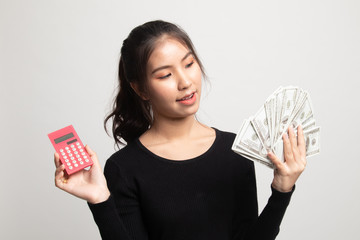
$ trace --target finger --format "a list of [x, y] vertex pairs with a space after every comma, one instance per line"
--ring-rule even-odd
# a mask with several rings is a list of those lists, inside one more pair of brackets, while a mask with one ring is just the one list
[[58, 167], [61, 165], [59, 154], [56, 152], [55, 151], [54, 158], [55, 166]]
[[64, 183], [68, 182], [67, 181], [67, 179], [63, 176], [65, 176], [64, 173], [65, 167], [66, 166], [62, 165], [60, 166], [56, 169], [55, 176], [55, 185], [60, 188], [63, 188]]
[[88, 153], [90, 156], [90, 157], [94, 157], [92, 156], [96, 157], [96, 153], [87, 145], [86, 144], [85, 148]]
[[97, 155], [87, 144], [85, 147], [85, 148], [89, 155], [93, 161], [93, 167], [96, 166], [96, 167], [100, 167], [100, 164], [98, 160]]
[[297, 141], [298, 147], [300, 154], [301, 158], [305, 158], [306, 154], [306, 147], [305, 140], [302, 127], [300, 124], [298, 127], [297, 134], [298, 132]]
[[292, 148], [294, 159], [295, 161], [300, 160], [300, 156], [301, 157], [299, 152], [297, 140], [297, 137], [293, 128], [294, 127], [290, 127], [289, 130], [289, 137]]
[[61, 164], [60, 166], [56, 168], [55, 174], [55, 178], [59, 176], [60, 174], [62, 178], [64, 175], [65, 165]]
[[289, 137], [287, 133], [284, 133], [283, 136], [283, 142], [284, 154], [285, 162], [289, 162], [294, 161], [294, 159], [291, 143], [289, 139]]
[[296, 148], [297, 146], [297, 141], [296, 136], [294, 130], [292, 126], [290, 126], [288, 130], [288, 134], [289, 138], [292, 148]]
[[273, 152], [269, 152], [268, 155], [269, 158], [275, 166], [276, 169], [282, 169], [283, 167], [283, 163]]

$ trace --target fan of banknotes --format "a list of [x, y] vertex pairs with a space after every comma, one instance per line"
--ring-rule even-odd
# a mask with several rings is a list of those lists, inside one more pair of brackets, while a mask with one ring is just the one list
[[272, 94], [268, 98], [255, 115], [243, 121], [242, 125], [233, 143], [232, 150], [241, 155], [253, 161], [259, 162], [271, 168], [275, 168], [273, 164], [268, 158], [266, 154], [270, 151], [274, 152], [278, 158], [284, 161], [283, 144], [282, 136], [292, 125], [297, 135], [297, 127], [301, 124], [304, 134], [306, 145], [306, 156], [310, 157], [320, 152], [320, 143], [319, 141], [320, 127], [315, 125], [312, 105], [309, 93], [298, 87], [292, 86], [280, 87]]

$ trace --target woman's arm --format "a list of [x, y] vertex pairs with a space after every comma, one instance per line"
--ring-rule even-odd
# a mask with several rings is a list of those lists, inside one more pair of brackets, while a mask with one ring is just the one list
[[[280, 161], [273, 153], [269, 153], [269, 157], [277, 168], [274, 171], [274, 178], [271, 186], [272, 192], [267, 204], [261, 213], [258, 217], [252, 216], [252, 223], [249, 223], [245, 235], [239, 239], [254, 240], [271, 240], [275, 239], [279, 232], [281, 222], [291, 198], [292, 194], [295, 189], [295, 182], [304, 170], [306, 163], [306, 155], [305, 142], [302, 129], [300, 126], [298, 129], [298, 137], [296, 138], [293, 128], [289, 128], [288, 135], [284, 134], [283, 138], [284, 144], [285, 162]], [[249, 187], [256, 189], [255, 173], [253, 169], [249, 183]], [[253, 201], [257, 202], [256, 191], [255, 189], [250, 197]]]
[[[62, 190], [87, 201], [90, 208], [93, 214], [94, 219], [98, 226], [102, 239], [107, 240], [130, 240], [134, 238], [129, 236], [128, 229], [124, 226], [123, 217], [127, 220], [129, 216], [120, 217], [118, 210], [119, 210], [115, 198], [111, 195], [108, 187], [108, 183], [102, 171], [95, 152], [94, 153], [87, 145], [85, 148], [89, 154], [93, 161], [93, 165], [90, 170], [83, 170], [69, 176], [64, 172], [65, 168], [59, 159], [59, 155], [55, 152], [54, 159], [56, 167], [55, 178], [55, 185]], [[110, 173], [110, 185], [114, 185], [115, 181], [118, 185], [122, 185], [121, 179], [116, 179], [116, 175]], [[110, 166], [110, 163], [108, 167], [108, 172], [110, 171], [116, 170], [116, 166]], [[133, 225], [141, 225], [143, 224], [134, 222]], [[137, 239], [148, 239], [144, 237], [142, 238], [135, 238]]]
[[98, 204], [89, 204], [90, 210], [92, 211], [94, 219], [99, 229], [102, 239], [111, 240], [115, 239], [122, 240], [134, 239], [145, 240], [149, 238], [144, 224], [136, 187], [130, 184], [126, 174], [126, 170], [119, 166], [115, 158], [110, 158], [106, 163], [104, 172], [111, 195], [106, 201]]

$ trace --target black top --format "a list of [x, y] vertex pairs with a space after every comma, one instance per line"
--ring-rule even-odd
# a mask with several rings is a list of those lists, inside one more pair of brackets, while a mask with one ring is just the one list
[[255, 174], [253, 162], [235, 153], [230, 149], [236, 134], [216, 130], [216, 139], [207, 151], [199, 156], [191, 159], [178, 161], [166, 159], [156, 155], [148, 150], [138, 139], [112, 155], [106, 163], [104, 172], [111, 195], [107, 201], [97, 204], [89, 204], [103, 239], [132, 240], [193, 240], [268, 239], [274, 239], [278, 233], [280, 224], [291, 197], [292, 193], [281, 193], [272, 188], [272, 194], [262, 213], [258, 217], [258, 209]]

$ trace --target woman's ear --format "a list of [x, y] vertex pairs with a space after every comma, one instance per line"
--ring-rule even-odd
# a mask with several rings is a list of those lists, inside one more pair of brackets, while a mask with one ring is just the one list
[[141, 99], [146, 101], [150, 99], [148, 98], [146, 93], [140, 90], [140, 89], [137, 83], [131, 82], [130, 84], [132, 88], [135, 92]]

